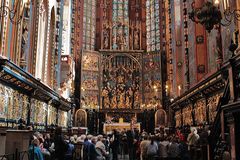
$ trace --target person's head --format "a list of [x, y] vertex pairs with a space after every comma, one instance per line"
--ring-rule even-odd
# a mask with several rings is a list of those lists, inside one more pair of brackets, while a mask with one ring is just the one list
[[141, 138], [143, 138], [143, 140], [147, 140], [148, 139], [147, 135], [145, 135]]
[[47, 133], [45, 136], [45, 139], [50, 139], [50, 134]]
[[155, 137], [153, 136], [150, 137], [151, 143], [152, 144], [153, 144], [155, 139]]
[[38, 147], [40, 143], [38, 139], [34, 139], [33, 138], [32, 143], [35, 147]]
[[191, 133], [197, 134], [197, 129], [195, 127], [191, 127], [190, 129]]
[[72, 135], [72, 137], [70, 137], [70, 141], [71, 143], [75, 143], [75, 139]]
[[36, 138], [40, 138], [41, 135], [40, 132], [36, 132], [33, 134]]
[[64, 140], [69, 140], [69, 136], [65, 135], [64, 136]]
[[103, 139], [103, 135], [98, 135], [97, 138], [98, 141], [102, 141]]
[[97, 139], [96, 137], [92, 137], [91, 140], [91, 141], [94, 145], [95, 143], [96, 145]]
[[90, 140], [91, 140], [93, 136], [89, 134], [88, 136], [87, 134], [87, 139]]
[[39, 137], [38, 139], [40, 144], [44, 142], [44, 138], [43, 137]]

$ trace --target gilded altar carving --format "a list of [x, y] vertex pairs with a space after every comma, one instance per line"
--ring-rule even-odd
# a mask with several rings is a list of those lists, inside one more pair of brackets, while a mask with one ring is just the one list
[[206, 101], [204, 98], [199, 100], [194, 104], [194, 108], [195, 118], [196, 124], [202, 124], [206, 122], [207, 121], [206, 108]]
[[48, 125], [52, 125], [50, 124], [56, 125], [57, 110], [56, 108], [51, 105], [48, 105], [48, 117], [47, 121]]
[[87, 51], [83, 51], [82, 60], [82, 66], [81, 87], [81, 106], [84, 108], [94, 109], [98, 109], [99, 107], [99, 98], [100, 94], [99, 89], [99, 80], [100, 82], [99, 69], [100, 57], [98, 53], [97, 52]]
[[96, 56], [94, 55], [96, 54], [86, 53], [85, 53], [82, 58], [83, 70], [84, 70], [98, 71], [99, 70], [98, 67], [99, 63], [98, 65], [99, 58]]
[[30, 121], [34, 123], [43, 124], [45, 123], [46, 119], [45, 120], [47, 113], [47, 104], [38, 100], [34, 99], [31, 99], [30, 116]]
[[67, 116], [67, 112], [65, 111], [59, 110], [58, 113], [58, 125], [62, 127], [67, 127], [67, 120], [68, 122]]
[[193, 124], [192, 113], [192, 105], [190, 104], [188, 105], [182, 109], [183, 123], [183, 125], [192, 125]]
[[157, 106], [161, 106], [161, 93], [162, 89], [161, 82], [162, 77], [161, 75], [160, 58], [160, 54], [156, 53], [157, 54], [144, 55], [143, 60], [144, 65], [143, 76], [143, 83], [144, 93], [143, 91], [145, 102], [145, 106], [151, 106], [155, 107]]
[[181, 110], [177, 111], [176, 110], [175, 115], [176, 127], [178, 127], [182, 126], [182, 117]]
[[120, 108], [118, 109], [132, 108], [137, 109], [135, 108], [140, 108], [141, 100], [141, 94], [140, 89], [141, 77], [140, 68], [139, 64], [129, 57], [127, 56], [121, 55], [123, 56], [116, 56], [106, 61], [104, 64], [102, 80], [103, 85], [101, 93], [101, 107], [106, 109], [107, 108], [115, 109]]
[[217, 106], [219, 102], [221, 95], [222, 94], [217, 94], [213, 96], [208, 98], [207, 103], [207, 104], [209, 111], [209, 122], [212, 123], [213, 123], [217, 113]]
[[99, 96], [97, 92], [95, 91], [84, 91], [82, 94], [81, 102], [81, 106], [84, 108], [93, 109], [97, 109], [99, 108], [98, 101], [98, 96]]
[[4, 86], [0, 84], [0, 118], [2, 118], [14, 120], [19, 120], [17, 119], [23, 118], [25, 121], [27, 118], [28, 104], [28, 97], [8, 87]]

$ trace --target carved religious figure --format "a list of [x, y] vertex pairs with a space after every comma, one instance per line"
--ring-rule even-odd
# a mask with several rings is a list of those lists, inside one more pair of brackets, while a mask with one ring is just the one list
[[108, 93], [109, 93], [106, 87], [105, 87], [102, 92], [102, 101], [104, 108], [108, 108], [109, 106], [109, 100]]
[[137, 29], [135, 30], [134, 31], [134, 49], [139, 49], [139, 30]]
[[108, 49], [109, 47], [109, 30], [106, 25], [105, 27], [104, 25], [103, 34], [103, 47], [104, 49]]

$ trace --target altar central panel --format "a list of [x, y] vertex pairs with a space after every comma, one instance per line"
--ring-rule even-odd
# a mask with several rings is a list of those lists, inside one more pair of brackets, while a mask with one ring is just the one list
[[142, 102], [142, 72], [141, 61], [142, 57], [140, 53], [135, 54], [123, 53], [102, 53], [102, 84], [101, 89], [102, 87], [101, 98], [101, 108], [104, 109], [139, 109]]

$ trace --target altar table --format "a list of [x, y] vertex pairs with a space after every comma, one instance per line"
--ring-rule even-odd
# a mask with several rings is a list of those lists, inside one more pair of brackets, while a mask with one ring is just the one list
[[[104, 125], [103, 130], [105, 134], [109, 134], [113, 132], [112, 131], [115, 129], [118, 130], [124, 130], [122, 129], [129, 130], [131, 129], [131, 124], [129, 123], [104, 123]], [[133, 125], [133, 128], [135, 128], [139, 130], [140, 132], [140, 123], [137, 123]]]

